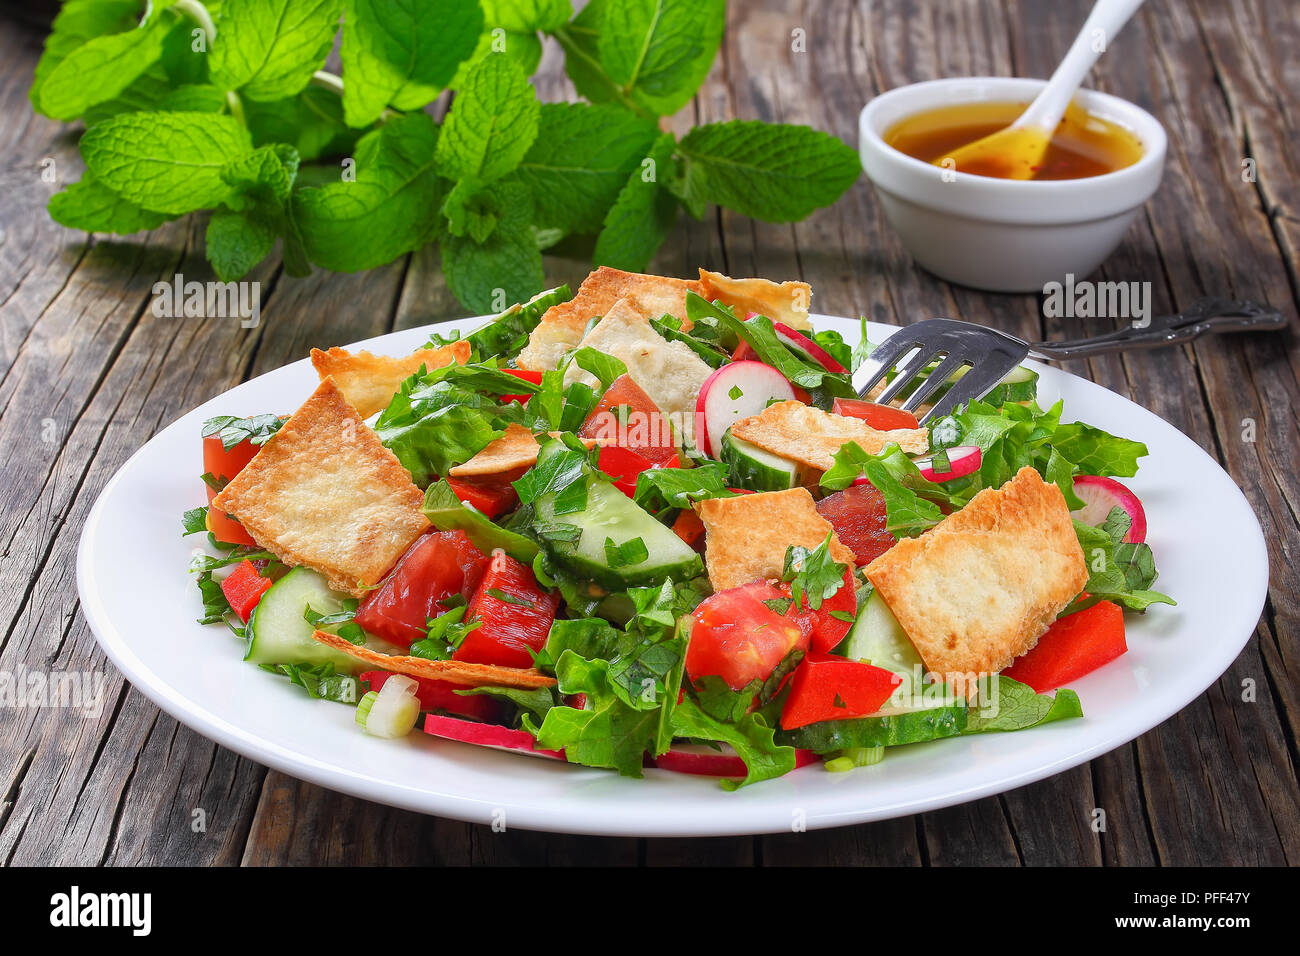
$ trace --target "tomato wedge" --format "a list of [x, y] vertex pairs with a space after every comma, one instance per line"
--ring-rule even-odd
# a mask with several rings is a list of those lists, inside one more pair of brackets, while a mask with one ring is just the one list
[[559, 595], [541, 587], [529, 567], [499, 549], [493, 552], [487, 568], [468, 606], [465, 621], [480, 621], [479, 626], [468, 633], [453, 655], [456, 660], [509, 667], [527, 668], [533, 666], [533, 652], [540, 650], [546, 641], [559, 603]]
[[355, 622], [366, 631], [398, 645], [406, 646], [427, 636], [427, 620], [445, 612], [448, 608], [441, 602], [457, 593], [468, 600], [474, 593], [488, 564], [488, 557], [472, 544], [462, 530], [440, 532], [427, 532], [412, 544], [383, 581], [359, 606]]
[[653, 465], [681, 467], [671, 422], [637, 383], [629, 375], [623, 375], [613, 381], [584, 423], [579, 433], [580, 437], [594, 439], [606, 446], [614, 445], [636, 453]]
[[[205, 483], [209, 505], [218, 492], [246, 466], [262, 447], [244, 439], [227, 451], [218, 435], [203, 437], [203, 465], [205, 474], [210, 475], [217, 487]], [[239, 522], [225, 513], [209, 508], [206, 525], [217, 540], [225, 543], [251, 546], [256, 543]]]
[[831, 412], [843, 416], [861, 419], [873, 428], [880, 430], [903, 429], [914, 429], [919, 427], [919, 422], [912, 413], [887, 405], [856, 399], [834, 398]]
[[[495, 721], [505, 717], [506, 703], [487, 695], [460, 695], [455, 692], [469, 686], [410, 675], [406, 675], [417, 682], [416, 695], [422, 711], [444, 711], [485, 721]], [[379, 691], [391, 674], [385, 671], [366, 671], [358, 675], [364, 691]]]
[[872, 485], [864, 483], [830, 495], [818, 502], [816, 506], [818, 513], [832, 525], [839, 540], [854, 553], [857, 565], [863, 567], [893, 547], [897, 540], [886, 528], [886, 512], [884, 496]]
[[875, 712], [886, 702], [902, 678], [893, 672], [859, 661], [854, 661], [832, 655], [809, 652], [794, 671], [790, 683], [790, 691], [779, 722], [787, 730], [818, 722], [866, 716]]
[[686, 673], [692, 681], [711, 675], [719, 676], [732, 690], [740, 690], [752, 681], [766, 679], [792, 649], [808, 647], [809, 638], [794, 620], [780, 615], [762, 601], [783, 598], [781, 591], [766, 582], [761, 581], [717, 593], [703, 601], [695, 610], [685, 664]]

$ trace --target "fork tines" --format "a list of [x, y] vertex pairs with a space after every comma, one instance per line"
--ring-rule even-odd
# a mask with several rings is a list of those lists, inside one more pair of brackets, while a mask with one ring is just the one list
[[966, 370], [923, 417], [922, 422], [947, 415], [959, 405], [984, 395], [1028, 355], [1028, 344], [999, 331], [949, 319], [929, 319], [900, 329], [873, 351], [871, 358], [880, 366], [858, 393], [863, 398], [892, 371], [905, 356], [915, 352], [874, 401], [888, 405], [934, 361], [939, 363], [907, 397], [902, 406], [905, 410], [914, 411], [962, 369]]

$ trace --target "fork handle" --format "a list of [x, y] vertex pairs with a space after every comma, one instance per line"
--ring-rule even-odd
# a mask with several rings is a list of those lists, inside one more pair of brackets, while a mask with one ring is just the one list
[[1030, 350], [1037, 355], [1049, 359], [1074, 359], [1129, 350], [1158, 348], [1190, 341], [1208, 333], [1261, 330], [1279, 330], [1288, 326], [1288, 318], [1279, 310], [1256, 302], [1215, 298], [1202, 298], [1180, 313], [1155, 319], [1146, 327], [1130, 326], [1105, 335], [1066, 341], [1030, 343]]

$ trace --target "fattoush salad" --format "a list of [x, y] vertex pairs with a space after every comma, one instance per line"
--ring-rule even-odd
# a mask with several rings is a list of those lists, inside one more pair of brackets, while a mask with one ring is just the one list
[[645, 767], [717, 776], [729, 790], [816, 763], [835, 772], [880, 762], [888, 748], [966, 734], [1015, 731], [1082, 715], [1080, 698], [1065, 686], [1126, 652], [1124, 615], [1162, 602], [1141, 502], [1116, 479], [1134, 475], [1146, 446], [1062, 417], [1062, 405], [1038, 406], [1035, 371], [1020, 367], [984, 397], [923, 428], [909, 411], [860, 399], [850, 380], [871, 353], [864, 320], [860, 343], [810, 326], [808, 285], [710, 274], [687, 280], [596, 269], [575, 292], [561, 286], [492, 318], [470, 335], [437, 335], [410, 356], [313, 349], [320, 385], [294, 413], [210, 418], [201, 435], [209, 506], [185, 513], [184, 533], [206, 533], [209, 547], [193, 560], [206, 623], [225, 622], [244, 643], [244, 658], [314, 697], [354, 705], [361, 731], [387, 739], [415, 732], [640, 776]]

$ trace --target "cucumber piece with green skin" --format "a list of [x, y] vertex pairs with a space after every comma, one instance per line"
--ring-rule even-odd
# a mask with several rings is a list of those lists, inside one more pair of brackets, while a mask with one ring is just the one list
[[445, 480], [440, 480], [428, 488], [423, 505], [423, 512], [432, 525], [440, 531], [462, 530], [477, 548], [488, 554], [499, 547], [512, 557], [526, 564], [531, 564], [540, 548], [532, 539], [498, 526], [485, 515], [464, 505]]
[[299, 566], [291, 569], [265, 593], [253, 610], [246, 628], [247, 646], [245, 660], [258, 664], [309, 664], [332, 663], [339, 673], [358, 673], [366, 666], [354, 657], [332, 649], [312, 639], [313, 627], [303, 616], [307, 607], [322, 615], [333, 614], [344, 610], [343, 601], [347, 596], [329, 588], [323, 575], [309, 568]]
[[[637, 505], [610, 482], [586, 477], [588, 484], [586, 505], [581, 512], [555, 515], [555, 493], [544, 495], [535, 502], [540, 521], [572, 524], [582, 530], [576, 541], [549, 541], [547, 546], [556, 560], [577, 574], [591, 579], [612, 590], [657, 583], [666, 578], [683, 581], [702, 573], [701, 557], [674, 533]], [[647, 550], [647, 558], [634, 563], [613, 567], [606, 549], [607, 538], [616, 548], [639, 537]]]
[[875, 666], [904, 675], [912, 675], [917, 667], [923, 667], [922, 660], [904, 631], [888, 607], [879, 591], [873, 591], [868, 598], [850, 632], [836, 649], [836, 653], [851, 659], [866, 661]]
[[968, 710], [963, 702], [953, 704], [920, 709], [887, 708], [870, 717], [816, 723], [778, 734], [778, 742], [823, 754], [853, 748], [898, 746], [959, 735], [967, 724]]
[[734, 486], [758, 492], [787, 490], [799, 486], [800, 469], [798, 464], [773, 454], [750, 443], [734, 437], [729, 430], [723, 436], [721, 447], [721, 460], [729, 466]]

